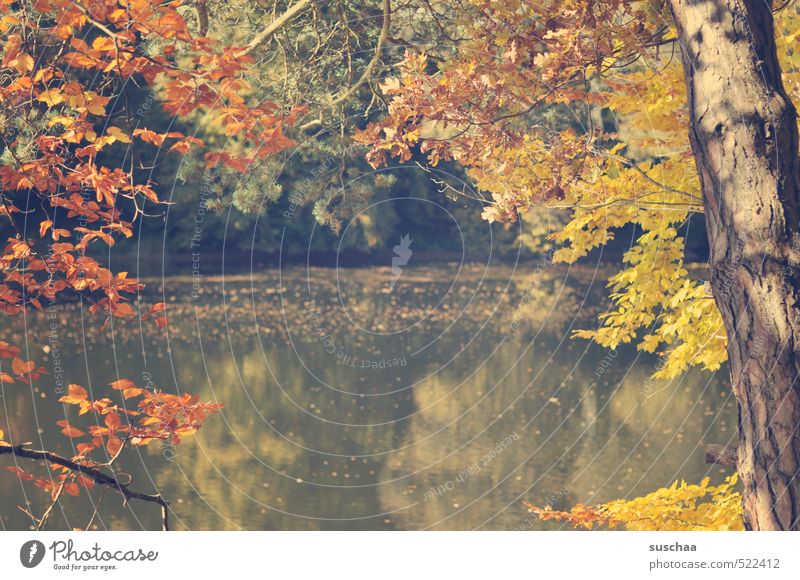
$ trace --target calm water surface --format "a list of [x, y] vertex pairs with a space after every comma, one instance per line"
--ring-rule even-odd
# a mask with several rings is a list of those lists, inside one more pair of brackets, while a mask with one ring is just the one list
[[[71, 444], [54, 424], [67, 414], [80, 427], [75, 411], [56, 402], [55, 375], [90, 388], [96, 398], [112, 394], [107, 383], [121, 376], [170, 391], [188, 390], [226, 405], [198, 434], [176, 447], [156, 445], [126, 451], [119, 463], [140, 491], [160, 491], [172, 502], [175, 528], [289, 530], [342, 529], [558, 529], [531, 519], [522, 505], [523, 499], [560, 508], [642, 494], [680, 479], [722, 478], [725, 472], [702, 462], [706, 443], [728, 443], [735, 434], [736, 416], [724, 370], [717, 374], [693, 372], [671, 383], [647, 381], [658, 361], [629, 347], [611, 351], [568, 337], [574, 329], [591, 327], [603, 304], [605, 276], [590, 270], [564, 270], [532, 266], [488, 268], [454, 265], [406, 269], [392, 290], [390, 269], [287, 269], [234, 277], [149, 280], [143, 303], [167, 301], [170, 325], [161, 331], [152, 324], [117, 323], [104, 331], [79, 303], [58, 306], [49, 321], [43, 313], [8, 322], [15, 339], [51, 373], [36, 388], [4, 385], [0, 426], [20, 440], [71, 455]], [[49, 529], [84, 527], [102, 496], [96, 527], [103, 529], [158, 529], [160, 513], [150, 504], [123, 505], [117, 494], [97, 492], [91, 498], [67, 499], [51, 518]], [[29, 502], [38, 513], [47, 501], [41, 490], [0, 473], [0, 512], [3, 529], [28, 529], [30, 521], [17, 506]]]

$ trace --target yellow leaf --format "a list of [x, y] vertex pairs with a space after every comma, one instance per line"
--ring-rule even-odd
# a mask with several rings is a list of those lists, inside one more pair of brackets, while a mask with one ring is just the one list
[[131, 141], [130, 137], [120, 129], [112, 126], [107, 128], [106, 135], [110, 136], [114, 138], [118, 141], [125, 143], [130, 143]]
[[54, 89], [50, 89], [42, 92], [39, 96], [38, 100], [45, 103], [51, 107], [55, 106], [63, 102], [64, 100], [63, 94], [59, 91]]
[[101, 116], [106, 114], [105, 107], [100, 103], [94, 102], [89, 103], [87, 108], [89, 112], [95, 115]]
[[34, 62], [33, 58], [29, 54], [22, 53], [17, 56], [16, 61], [16, 69], [21, 73], [25, 73], [33, 70], [34, 66]]

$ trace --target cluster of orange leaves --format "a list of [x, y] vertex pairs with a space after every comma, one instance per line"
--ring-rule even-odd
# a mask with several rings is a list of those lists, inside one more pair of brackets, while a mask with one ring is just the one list
[[50, 494], [51, 499], [55, 499], [61, 488], [66, 493], [74, 497], [78, 497], [83, 489], [90, 491], [95, 488], [95, 482], [91, 478], [64, 467], [53, 465], [52, 470], [58, 473], [53, 477], [45, 478], [37, 476], [17, 466], [10, 466], [5, 469], [17, 475], [20, 481], [32, 481], [37, 487]]
[[[240, 172], [256, 161], [294, 144], [283, 132], [295, 122], [300, 109], [284, 112], [271, 102], [255, 102], [245, 74], [256, 61], [243, 50], [194, 33], [188, 21], [195, 3], [188, 0], [39, 0], [19, 3], [0, 0], [0, 120], [0, 153], [0, 215], [7, 238], [0, 254], [0, 312], [15, 316], [28, 308], [43, 309], [63, 295], [77, 295], [91, 304], [90, 310], [111, 318], [152, 318], [161, 328], [168, 322], [163, 302], [141, 314], [129, 301], [143, 286], [125, 272], [114, 273], [86, 252], [96, 242], [112, 247], [116, 239], [133, 237], [134, 220], [144, 215], [143, 205], [160, 203], [154, 183], [139, 178], [134, 161], [140, 159], [134, 146], [163, 148], [184, 155], [193, 147], [207, 148], [201, 139], [176, 131], [161, 133], [147, 128], [126, 109], [128, 85], [150, 86], [160, 109], [177, 117], [200, 116], [233, 139], [235, 151], [206, 149], [206, 167]], [[89, 439], [78, 444], [75, 461], [88, 466], [97, 465], [87, 455], [101, 447], [114, 458], [126, 444], [140, 445], [157, 440], [177, 441], [195, 431], [221, 405], [198, 402], [195, 396], [170, 394], [141, 388], [124, 379], [111, 384], [125, 399], [139, 399], [134, 409], [105, 398], [91, 400], [84, 388], [73, 384], [61, 402], [79, 406], [81, 416], [90, 412], [103, 420], [84, 431], [65, 420], [59, 423], [64, 436]], [[21, 359], [19, 348], [0, 341], [0, 384], [29, 383], [46, 373], [33, 362]], [[60, 489], [76, 496], [79, 484], [89, 487], [91, 480], [72, 470], [55, 466], [62, 473], [55, 479], [40, 479], [14, 467], [18, 474], [55, 494]], [[119, 166], [106, 166], [104, 154], [113, 147], [127, 148]]]
[[[76, 291], [92, 301], [92, 309], [110, 316], [131, 317], [136, 313], [125, 301], [125, 294], [139, 290], [139, 284], [124, 273], [114, 275], [85, 253], [88, 246], [98, 240], [112, 247], [115, 236], [132, 237], [132, 223], [144, 202], [159, 203], [153, 182], [138, 183], [133, 167], [106, 167], [98, 159], [104, 149], [118, 143], [133, 149], [134, 141], [161, 148], [170, 140], [169, 150], [184, 154], [193, 146], [204, 147], [202, 140], [176, 131], [162, 134], [132, 123], [129, 111], [125, 126], [116, 126], [128, 82], [155, 86], [162, 109], [182, 118], [199, 111], [217, 127], [249, 145], [245, 154], [209, 150], [205, 155], [208, 167], [220, 165], [243, 172], [250, 163], [293, 145], [282, 129], [295, 122], [297, 111], [281, 115], [275, 103], [247, 101], [252, 89], [243, 75], [256, 61], [239, 48], [222, 45], [208, 38], [193, 36], [180, 8], [194, 3], [145, 0], [51, 0], [34, 2], [35, 15], [16, 3], [0, 2], [0, 30], [6, 39], [0, 64], [0, 102], [20, 120], [20, 130], [3, 136], [5, 149], [13, 153], [21, 135], [34, 131], [33, 153], [0, 166], [0, 216], [11, 220], [13, 233], [0, 257], [0, 311], [15, 315], [28, 305], [41, 309], [42, 298], [52, 302], [61, 291]], [[31, 213], [22, 211], [14, 201], [14, 191], [28, 200], [31, 194], [44, 201], [38, 227], [30, 228]], [[123, 210], [122, 197], [135, 206], [131, 220]], [[161, 43], [159, 53], [143, 50], [147, 42]], [[36, 230], [41, 241], [32, 240], [31, 232]], [[89, 85], [84, 79], [95, 77]]]
[[[119, 404], [107, 397], [92, 400], [84, 387], [74, 384], [69, 385], [67, 394], [60, 398], [60, 402], [79, 407], [78, 416], [90, 414], [98, 422], [83, 429], [77, 427], [66, 419], [57, 422], [62, 434], [72, 439], [85, 439], [75, 444], [77, 454], [70, 459], [74, 462], [87, 467], [96, 467], [101, 464], [89, 456], [97, 449], [105, 449], [106, 465], [116, 459], [125, 445], [140, 446], [156, 441], [168, 441], [172, 444], [179, 444], [182, 437], [194, 434], [210, 416], [216, 413], [223, 407], [220, 403], [200, 402], [197, 396], [187, 394], [176, 395], [139, 387], [129, 380], [122, 379], [111, 383], [111, 388], [120, 392], [123, 403]], [[95, 483], [90, 478], [65, 466], [53, 465], [52, 470], [59, 472], [56, 477], [45, 478], [36, 476], [17, 466], [6, 467], [25, 481], [33, 481], [36, 486], [56, 496], [60, 489], [72, 496], [79, 496], [80, 486], [90, 491]], [[126, 402], [132, 399], [139, 399], [134, 406]], [[9, 445], [1, 440], [0, 445]]]
[[[575, 102], [603, 106], [608, 97], [592, 86], [603, 74], [660, 42], [664, 22], [650, 13], [648, 3], [631, 0], [608, 0], [600, 3], [581, 0], [506, 1], [470, 0], [463, 4], [463, 26], [468, 30], [455, 55], [436, 65], [426, 54], [409, 51], [396, 76], [386, 80], [380, 88], [388, 100], [388, 112], [379, 122], [373, 123], [358, 135], [358, 140], [372, 148], [367, 157], [373, 168], [385, 164], [390, 156], [407, 162], [418, 148], [433, 165], [450, 158], [468, 169], [479, 188], [492, 193], [483, 217], [490, 221], [511, 221], [537, 201], [561, 200], [591, 170], [595, 144], [610, 137], [569, 109]], [[577, 138], [574, 131], [540, 122], [530, 123], [530, 113], [548, 107], [564, 107], [558, 118], [585, 123], [585, 134]]]
[[[26, 361], [19, 357], [21, 353], [21, 349], [15, 345], [11, 345], [5, 341], [0, 341], [0, 384], [12, 384], [16, 382], [30, 383], [46, 373], [45, 369], [41, 367], [37, 367], [35, 361]], [[10, 360], [10, 373], [4, 371], [3, 359]]]

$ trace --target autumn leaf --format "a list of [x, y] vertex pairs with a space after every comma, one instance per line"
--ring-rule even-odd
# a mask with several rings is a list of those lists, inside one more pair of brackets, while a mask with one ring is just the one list
[[66, 404], [80, 404], [88, 399], [88, 393], [82, 386], [75, 384], [70, 384], [68, 387], [68, 394], [60, 398], [59, 401]]
[[47, 231], [53, 224], [54, 223], [50, 220], [42, 220], [44, 221], [40, 222], [39, 229], [40, 237], [44, 237], [44, 236]]
[[106, 129], [106, 135], [111, 137], [118, 141], [125, 143], [130, 143], [131, 141], [130, 137], [120, 129], [116, 127], [112, 126]]
[[35, 361], [24, 361], [19, 358], [14, 358], [12, 361], [12, 370], [16, 375], [21, 376], [31, 372], [35, 367]]
[[109, 430], [113, 433], [118, 430], [121, 424], [121, 420], [119, 414], [112, 412], [105, 416], [105, 423]]
[[19, 347], [13, 346], [4, 341], [0, 341], [0, 357], [5, 358], [9, 358], [16, 357], [21, 352]]
[[34, 66], [34, 62], [33, 58], [29, 54], [22, 53], [17, 56], [15, 64], [16, 69], [21, 73], [25, 73], [33, 70]]
[[78, 482], [84, 486], [88, 490], [92, 490], [95, 486], [94, 480], [89, 477], [82, 475], [78, 475], [76, 478]]
[[29, 481], [34, 480], [34, 476], [30, 474], [23, 469], [16, 466], [7, 466], [6, 470], [16, 474], [20, 480]]
[[75, 447], [79, 453], [84, 456], [89, 453], [95, 449], [95, 445], [88, 443], [80, 443]]
[[64, 492], [71, 496], [76, 497], [80, 496], [80, 489], [76, 482], [70, 482], [64, 484], [63, 488]]
[[72, 438], [81, 437], [85, 435], [85, 433], [79, 429], [73, 427], [65, 420], [61, 420], [55, 423], [63, 428], [61, 432], [66, 436]]
[[41, 93], [36, 99], [45, 103], [51, 107], [55, 106], [63, 102], [64, 98], [62, 93], [57, 90], [46, 90]]
[[120, 450], [122, 448], [123, 442], [122, 440], [116, 437], [109, 437], [106, 443], [106, 448], [108, 452], [111, 456], [115, 456]]
[[120, 379], [112, 382], [110, 385], [114, 390], [123, 390], [133, 388], [136, 386], [134, 382], [128, 379]]

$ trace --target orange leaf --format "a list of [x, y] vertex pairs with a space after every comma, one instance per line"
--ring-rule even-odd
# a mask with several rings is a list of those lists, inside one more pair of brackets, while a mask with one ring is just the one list
[[154, 304], [142, 318], [145, 319], [158, 313], [165, 311], [166, 305], [164, 302]]
[[70, 384], [68, 388], [68, 394], [59, 399], [60, 402], [68, 404], [79, 404], [88, 399], [88, 392], [82, 387], [76, 384]]
[[87, 443], [81, 443], [76, 446], [76, 447], [78, 451], [81, 455], [85, 455], [90, 452], [95, 448], [94, 445]]
[[63, 427], [62, 432], [65, 436], [72, 438], [84, 436], [86, 434], [79, 429], [73, 427], [65, 420], [60, 420], [62, 421], [57, 421], [57, 425]]
[[123, 396], [126, 400], [130, 398], [139, 396], [147, 392], [143, 389], [139, 388], [128, 388], [123, 391]]
[[78, 474], [77, 479], [86, 489], [90, 490], [94, 488], [95, 486], [95, 481], [90, 478], [83, 475], [79, 475]]
[[116, 437], [110, 437], [107, 442], [106, 445], [109, 454], [113, 456], [118, 453], [122, 446], [122, 440]]
[[63, 490], [68, 494], [72, 496], [76, 497], [80, 495], [80, 490], [78, 485], [73, 482], [65, 484]]
[[21, 359], [17, 357], [12, 360], [12, 369], [15, 374], [19, 375], [23, 375], [28, 373], [35, 368], [35, 361], [28, 361], [26, 362]]
[[111, 388], [117, 390], [123, 390], [136, 387], [135, 383], [129, 379], [120, 379], [110, 383]]
[[21, 468], [14, 466], [9, 466], [5, 468], [12, 473], [16, 473], [21, 480], [29, 481], [34, 479], [34, 477]]
[[107, 415], [105, 419], [105, 423], [109, 430], [113, 432], [119, 429], [121, 422], [120, 416], [116, 413], [112, 412]]

